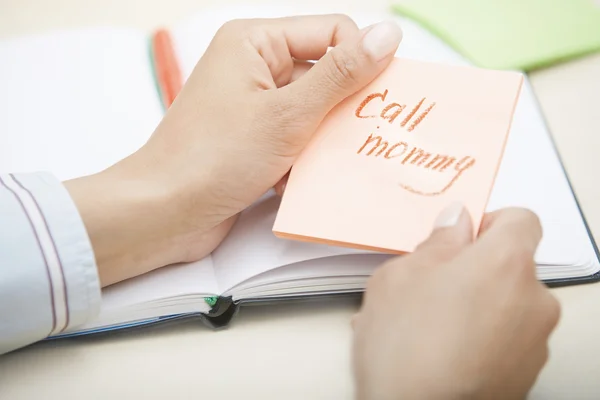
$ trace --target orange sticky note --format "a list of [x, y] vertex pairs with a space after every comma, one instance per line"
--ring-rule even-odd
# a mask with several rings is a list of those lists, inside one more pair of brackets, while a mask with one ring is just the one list
[[472, 216], [475, 233], [480, 225], [504, 149], [523, 78], [521, 73], [457, 66], [451, 66], [396, 58], [383, 73], [364, 89], [348, 98], [329, 113], [293, 167], [273, 229], [279, 237], [395, 253], [410, 252], [429, 235], [437, 216], [445, 207], [454, 202], [463, 203]]

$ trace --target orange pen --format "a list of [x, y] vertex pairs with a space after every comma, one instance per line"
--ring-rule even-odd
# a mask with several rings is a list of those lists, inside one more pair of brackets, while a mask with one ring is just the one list
[[165, 109], [168, 109], [173, 102], [183, 86], [183, 81], [171, 37], [168, 31], [164, 29], [159, 29], [154, 33], [151, 43], [154, 67], [157, 83], [162, 101]]

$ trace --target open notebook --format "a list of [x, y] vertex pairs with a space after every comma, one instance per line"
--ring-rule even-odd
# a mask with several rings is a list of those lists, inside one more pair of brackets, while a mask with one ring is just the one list
[[[148, 33], [122, 29], [89, 29], [13, 39], [0, 43], [0, 164], [0, 172], [19, 172], [47, 170], [64, 179], [97, 172], [138, 149], [151, 134], [164, 113], [155, 82]], [[372, 252], [305, 243], [276, 238], [271, 232], [280, 199], [269, 193], [242, 214], [228, 237], [210, 257], [195, 263], [170, 266], [104, 289], [101, 315], [78, 330], [66, 332], [61, 336], [102, 331], [157, 322], [199, 314], [214, 325], [226, 325], [238, 304], [308, 296], [360, 292], [370, 274], [389, 256]], [[570, 187], [529, 84], [525, 82], [517, 108], [505, 153], [489, 204], [489, 210], [507, 206], [523, 206], [534, 210], [541, 218], [545, 235], [536, 257], [539, 278], [551, 284], [579, 283], [600, 279], [600, 268], [594, 244]], [[221, 23], [236, 17], [279, 16], [298, 12], [235, 8], [208, 12], [171, 29], [182, 76], [187, 77]], [[453, 64], [466, 64], [465, 60], [438, 39], [410, 20], [397, 18], [404, 30], [404, 39], [397, 56]], [[364, 16], [355, 19], [361, 27], [379, 20], [380, 15]]]

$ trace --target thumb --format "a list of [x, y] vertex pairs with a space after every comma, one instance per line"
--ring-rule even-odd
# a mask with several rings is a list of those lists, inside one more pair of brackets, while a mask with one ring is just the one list
[[307, 72], [301, 78], [287, 86], [287, 90], [294, 92], [292, 97], [305, 107], [310, 107], [309, 112], [324, 117], [330, 110], [347, 97], [353, 94], [364, 87], [376, 77], [390, 64], [402, 38], [402, 31], [396, 23], [386, 21], [362, 29], [356, 37], [348, 40], [333, 48], [326, 54]]
[[413, 255], [414, 258], [418, 258], [422, 260], [424, 264], [430, 264], [448, 261], [455, 257], [456, 255], [473, 241], [473, 229], [471, 217], [463, 205], [459, 203], [453, 203], [447, 207], [440, 213], [435, 222], [433, 230], [429, 238], [419, 245]]

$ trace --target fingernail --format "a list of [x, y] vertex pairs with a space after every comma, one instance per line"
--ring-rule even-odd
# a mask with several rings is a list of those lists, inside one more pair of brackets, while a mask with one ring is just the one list
[[369, 28], [362, 41], [363, 49], [373, 57], [376, 61], [380, 61], [395, 52], [402, 38], [402, 31], [396, 23], [392, 21], [385, 21], [374, 25]]
[[450, 227], [457, 225], [458, 221], [465, 210], [465, 207], [461, 203], [455, 202], [446, 207], [437, 217], [434, 224], [435, 228], [439, 228]]

